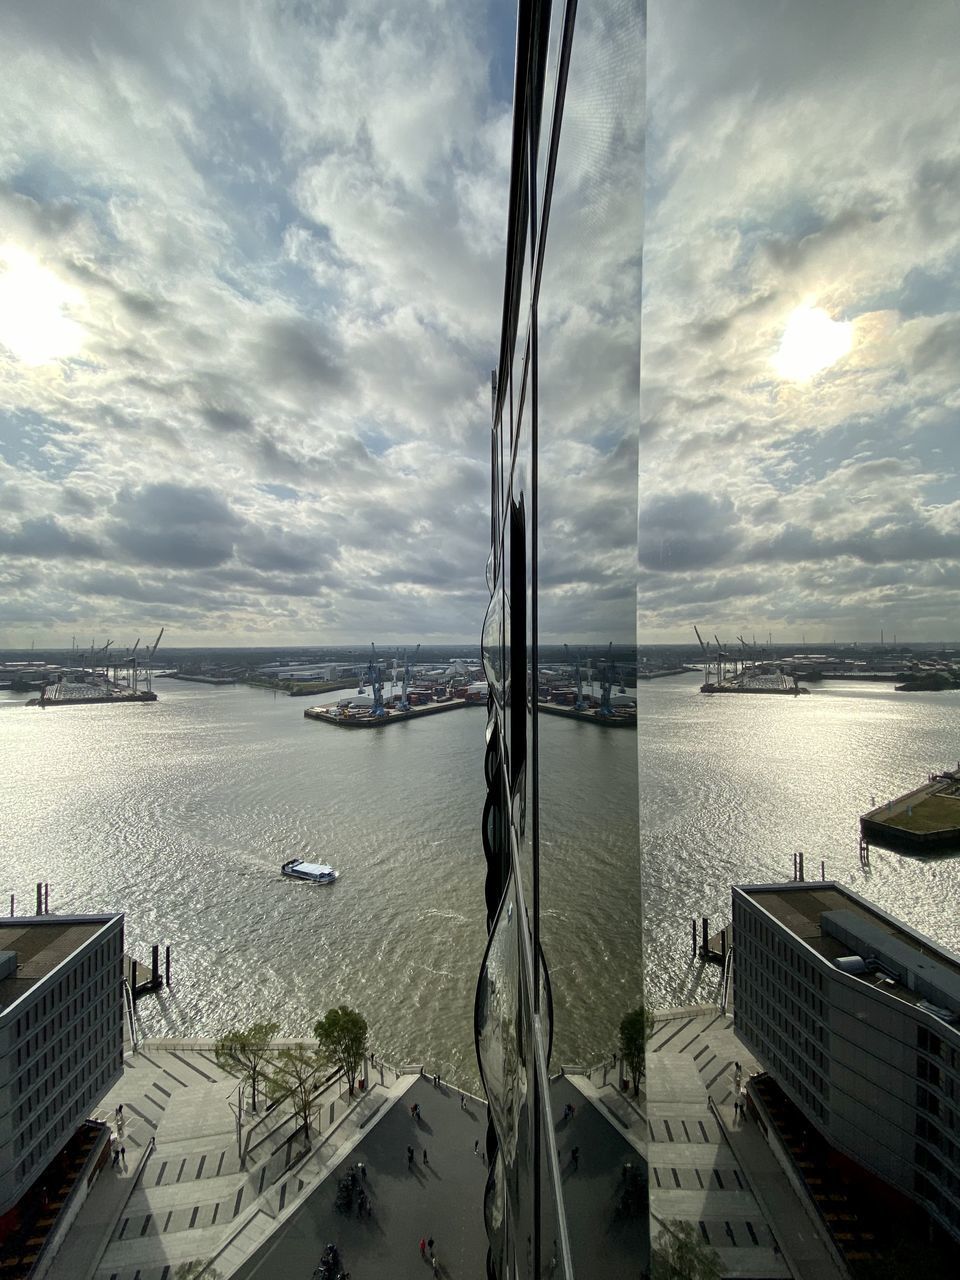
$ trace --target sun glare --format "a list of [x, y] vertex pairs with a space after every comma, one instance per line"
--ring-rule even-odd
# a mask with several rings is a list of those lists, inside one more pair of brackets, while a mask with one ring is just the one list
[[853, 338], [853, 326], [851, 322], [835, 321], [821, 308], [803, 304], [791, 313], [778, 351], [772, 362], [782, 378], [797, 381], [805, 381], [832, 365], [851, 350]]
[[77, 294], [29, 254], [12, 246], [0, 247], [0, 343], [22, 364], [36, 366], [75, 355], [82, 345], [84, 336], [81, 326], [64, 313]]

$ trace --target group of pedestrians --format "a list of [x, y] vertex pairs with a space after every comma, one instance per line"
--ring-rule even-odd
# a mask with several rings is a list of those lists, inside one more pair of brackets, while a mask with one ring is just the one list
[[421, 1257], [425, 1260], [429, 1260], [432, 1268], [433, 1277], [439, 1276], [440, 1272], [440, 1266], [434, 1249], [435, 1242], [433, 1237], [427, 1238], [421, 1237], [419, 1243], [419, 1249]]

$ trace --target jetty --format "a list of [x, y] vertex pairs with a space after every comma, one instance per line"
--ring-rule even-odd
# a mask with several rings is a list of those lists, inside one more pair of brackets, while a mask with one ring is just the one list
[[41, 692], [40, 697], [28, 700], [25, 706], [46, 708], [86, 706], [101, 704], [123, 704], [157, 702], [157, 694], [149, 690], [133, 690], [108, 686], [97, 686], [59, 683]]
[[747, 670], [734, 676], [715, 681], [706, 681], [701, 687], [700, 692], [706, 694], [769, 694], [795, 696], [809, 694], [809, 688], [800, 685], [795, 677], [789, 677], [781, 672], [755, 672]]
[[960, 761], [957, 769], [930, 775], [926, 783], [862, 815], [860, 821], [861, 839], [864, 844], [876, 844], [897, 852], [922, 855], [960, 852]]
[[458, 709], [468, 705], [465, 698], [453, 698], [444, 701], [412, 706], [405, 709], [385, 707], [381, 709], [332, 705], [308, 707], [303, 713], [305, 718], [349, 729], [365, 729], [381, 728], [391, 724], [413, 720]]
[[635, 708], [615, 708], [606, 713], [597, 707], [579, 708], [540, 700], [538, 704], [538, 712], [601, 726], [607, 728], [636, 728], [637, 716]]

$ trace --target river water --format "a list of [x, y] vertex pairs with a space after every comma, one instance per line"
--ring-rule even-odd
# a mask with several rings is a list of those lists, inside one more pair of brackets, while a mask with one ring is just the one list
[[[3, 852], [0, 892], [18, 894], [18, 911], [32, 911], [34, 883], [50, 882], [52, 911], [124, 910], [128, 950], [146, 962], [151, 942], [171, 942], [175, 983], [160, 997], [139, 1002], [144, 1033], [210, 1035], [260, 1018], [275, 1017], [285, 1034], [305, 1033], [326, 1009], [343, 1001], [365, 1013], [374, 1046], [395, 1062], [420, 1062], [470, 1086], [477, 1080], [472, 1034], [473, 991], [484, 945], [483, 864], [478, 835], [482, 803], [483, 709], [466, 709], [373, 732], [350, 732], [303, 719], [304, 701], [241, 686], [215, 687], [159, 681], [160, 702], [139, 706], [27, 709], [22, 695], [0, 694], [0, 836]], [[858, 865], [856, 819], [863, 810], [956, 763], [960, 748], [956, 694], [901, 695], [882, 685], [824, 684], [806, 697], [703, 697], [693, 675], [644, 683], [639, 690], [639, 737], [545, 716], [541, 722], [544, 943], [555, 999], [555, 1061], [593, 1062], [613, 1047], [616, 1024], [636, 1000], [641, 980], [639, 846], [644, 868], [645, 998], [654, 1007], [712, 996], [717, 976], [690, 960], [690, 917], [727, 922], [730, 883], [790, 879], [794, 849], [803, 847], [808, 877], [825, 871], [955, 950], [960, 949], [957, 897], [960, 859], [923, 862], [875, 849], [867, 873]], [[318, 888], [286, 881], [277, 874], [282, 859], [297, 855], [330, 861], [341, 874], [335, 886]]]

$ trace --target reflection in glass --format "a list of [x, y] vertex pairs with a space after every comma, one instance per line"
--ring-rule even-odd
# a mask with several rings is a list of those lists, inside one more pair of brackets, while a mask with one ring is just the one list
[[[619, 1102], [619, 1074], [614, 1064], [620, 1019], [643, 1000], [637, 800], [634, 576], [642, 211], [644, 22], [642, 5], [625, 0], [599, 0], [574, 6], [521, 5], [503, 325], [495, 391], [492, 456], [497, 460], [492, 562], [497, 566], [483, 640], [492, 698], [484, 822], [489, 940], [478, 985], [476, 1011], [478, 1060], [490, 1103], [489, 1147], [493, 1160], [486, 1205], [492, 1272], [499, 1277], [622, 1277], [646, 1265], [646, 1187], [629, 1225], [616, 1218], [623, 1165], [642, 1162], [643, 1124], [618, 1135], [602, 1100]], [[588, 1209], [587, 1181], [577, 1177], [581, 1143], [604, 1189], [602, 1210]], [[577, 677], [565, 653], [583, 654], [579, 696], [568, 702], [567, 687]], [[591, 1227], [570, 1237], [568, 1215]]]

